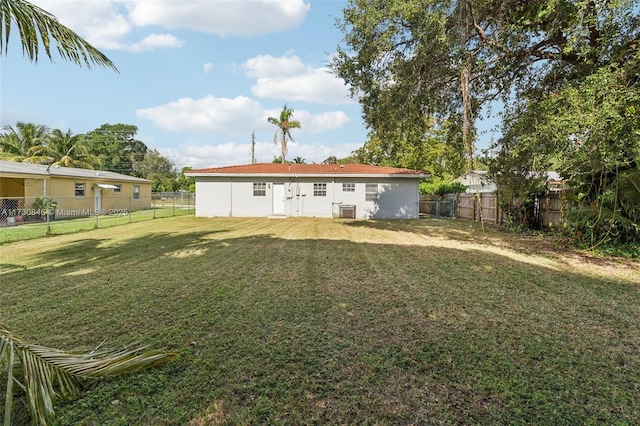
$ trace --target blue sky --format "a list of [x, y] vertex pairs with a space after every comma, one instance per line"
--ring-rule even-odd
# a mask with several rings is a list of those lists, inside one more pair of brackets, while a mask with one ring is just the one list
[[360, 106], [348, 97], [348, 90], [343, 81], [330, 74], [326, 66], [343, 37], [335, 25], [347, 1], [269, 0], [29, 0], [51, 13], [106, 54], [116, 65], [121, 73], [99, 68], [88, 69], [64, 61], [54, 52], [54, 63], [42, 56], [37, 64], [30, 63], [22, 54], [16, 31], [12, 32], [8, 54], [0, 59], [0, 125], [14, 125], [17, 121], [31, 122], [83, 134], [106, 123], [134, 124], [139, 128], [137, 138], [172, 160], [178, 166], [206, 167], [249, 163], [251, 159], [251, 133], [255, 131], [257, 161], [271, 162], [281, 151], [273, 142], [275, 127], [267, 122], [268, 116], [277, 116], [285, 103], [295, 110], [294, 117], [303, 127], [292, 131], [296, 143], [290, 144], [287, 159], [302, 157], [309, 163], [322, 161], [330, 156], [345, 157], [365, 142], [367, 132], [362, 122]]

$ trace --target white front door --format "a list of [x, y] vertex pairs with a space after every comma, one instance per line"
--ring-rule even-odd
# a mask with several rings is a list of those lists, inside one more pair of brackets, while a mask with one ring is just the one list
[[273, 214], [280, 215], [285, 215], [285, 184], [273, 184]]

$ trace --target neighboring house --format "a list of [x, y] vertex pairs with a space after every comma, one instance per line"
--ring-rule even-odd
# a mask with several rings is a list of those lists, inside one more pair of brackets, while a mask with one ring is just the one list
[[550, 193], [558, 193], [563, 191], [567, 189], [567, 180], [562, 178], [558, 172], [550, 171], [552, 172], [546, 172], [547, 181], [547, 185]]
[[419, 182], [430, 175], [420, 171], [405, 169], [354, 164], [285, 164], [264, 163], [194, 170], [184, 173], [195, 178], [196, 186], [196, 216], [210, 217], [229, 216], [260, 217], [339, 217], [360, 218], [411, 219], [419, 217]]
[[113, 212], [146, 209], [151, 207], [151, 181], [135, 177], [104, 171], [32, 164], [18, 162], [0, 161], [0, 220], [7, 220], [16, 209], [23, 216], [35, 209], [37, 198], [46, 196], [56, 201], [56, 217], [85, 216], [97, 213], [106, 214]]
[[[497, 188], [495, 183], [488, 178], [488, 171], [477, 170], [476, 171], [472, 171], [461, 177], [454, 180], [454, 182], [459, 182], [467, 186], [466, 193], [494, 193]], [[567, 182], [560, 177], [559, 173], [551, 171], [552, 172], [543, 172], [547, 178], [547, 183], [550, 192], [557, 192], [561, 190]], [[533, 175], [539, 172], [529, 172]]]
[[458, 182], [466, 186], [466, 193], [492, 193], [496, 191], [496, 184], [492, 181], [487, 178], [487, 171], [478, 170], [476, 171], [472, 171], [463, 176], [458, 178], [453, 181]]

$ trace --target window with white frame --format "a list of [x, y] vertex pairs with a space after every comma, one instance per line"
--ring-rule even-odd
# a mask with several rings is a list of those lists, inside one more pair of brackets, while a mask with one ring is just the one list
[[83, 197], [85, 196], [86, 188], [86, 184], [84, 183], [75, 183], [75, 196], [78, 197]]
[[135, 200], [139, 200], [140, 198], [140, 185], [133, 185], [133, 199]]
[[253, 196], [266, 196], [266, 183], [264, 182], [255, 182], [257, 183], [253, 183]]
[[342, 186], [342, 191], [345, 192], [355, 192], [355, 183], [343, 183]]
[[378, 184], [373, 184], [367, 183], [365, 189], [365, 200], [368, 201], [377, 201], [379, 196], [378, 188]]
[[122, 185], [120, 184], [114, 184], [115, 188], [113, 190], [114, 193], [121, 193], [122, 191]]
[[323, 197], [325, 197], [327, 193], [327, 184], [325, 183], [314, 183], [314, 196]]

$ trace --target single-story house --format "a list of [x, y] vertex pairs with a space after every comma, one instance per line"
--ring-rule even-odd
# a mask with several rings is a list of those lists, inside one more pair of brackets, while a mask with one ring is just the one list
[[0, 221], [6, 221], [10, 218], [36, 216], [41, 214], [37, 199], [46, 197], [55, 201], [55, 217], [87, 216], [97, 214], [109, 214], [151, 208], [151, 181], [113, 172], [6, 161], [0, 161]]
[[419, 217], [419, 182], [430, 176], [422, 171], [357, 164], [293, 164], [259, 163], [253, 164], [192, 170], [184, 174], [195, 178], [196, 191], [195, 216], [210, 217], [232, 216], [255, 217], [330, 217], [397, 219], [411, 219]]

